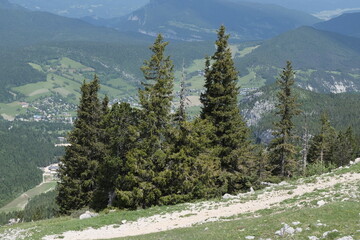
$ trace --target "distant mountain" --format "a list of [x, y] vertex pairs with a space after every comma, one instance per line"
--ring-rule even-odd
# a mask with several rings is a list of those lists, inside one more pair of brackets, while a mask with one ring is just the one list
[[[360, 4], [358, 0], [304, 0], [298, 1], [300, 0], [246, 0], [246, 1], [251, 2], [255, 2], [271, 4], [276, 4], [290, 9], [294, 9], [304, 11], [310, 13], [315, 13], [327, 10], [345, 9], [356, 8], [360, 8]], [[245, 0], [232, 0], [230, 1], [239, 2], [243, 1]]]
[[133, 0], [129, 1], [123, 0], [80, 0], [10, 0], [10, 2], [15, 3], [28, 9], [33, 10], [50, 12], [56, 14], [63, 16], [77, 18], [88, 16], [92, 16], [104, 18], [109, 18], [122, 16], [127, 14], [133, 11], [149, 2], [149, 0]]
[[357, 13], [347, 13], [340, 16], [324, 22], [318, 23], [314, 25], [317, 29], [329, 31], [355, 37], [360, 37], [360, 12], [355, 12]]
[[[296, 128], [295, 131], [300, 137], [303, 133], [305, 120], [304, 116], [306, 115], [307, 117], [306, 121], [311, 134], [317, 134], [320, 128], [320, 117], [322, 113], [326, 112], [329, 116], [332, 126], [339, 130], [344, 130], [350, 126], [358, 136], [360, 133], [360, 93], [351, 93], [331, 94], [317, 93], [299, 88], [295, 88], [294, 91], [298, 97], [298, 101], [301, 105], [302, 114], [294, 118]], [[242, 111], [242, 113], [248, 124], [252, 129], [257, 139], [267, 143], [272, 137], [270, 129], [274, 129], [272, 123], [276, 120], [275, 113], [274, 115], [276, 100], [277, 102], [276, 94], [279, 88], [274, 84], [260, 88], [244, 97], [240, 103]]]
[[0, 8], [7, 9], [21, 9], [21, 7], [15, 4], [13, 4], [9, 2], [6, 0], [0, 0]]
[[78, 40], [89, 41], [114, 42], [124, 41], [133, 42], [139, 41], [140, 36], [134, 37], [129, 37], [129, 34], [124, 34], [112, 29], [97, 27], [83, 21], [59, 16], [50, 13], [40, 12], [35, 12], [9, 6], [6, 1], [2, 0], [3, 5], [0, 5], [0, 46], [12, 46], [27, 45], [41, 42]]
[[319, 30], [309, 27], [302, 27], [295, 30], [289, 31], [263, 43], [249, 54], [242, 58], [236, 59], [237, 64], [244, 74], [248, 71], [254, 71], [263, 79], [270, 83], [274, 81], [279, 72], [284, 66], [287, 60], [292, 61], [295, 69], [298, 69], [297, 74], [298, 83], [301, 87], [318, 92], [331, 92], [336, 93], [354, 91], [360, 91], [360, 39], [329, 32]]
[[255, 40], [271, 38], [281, 33], [303, 25], [311, 25], [317, 22], [318, 19], [305, 13], [288, 9], [274, 5], [244, 2], [235, 3], [225, 0], [153, 0], [148, 4], [130, 14], [126, 17], [118, 19], [111, 19], [104, 24], [110, 27], [114, 27], [121, 31], [134, 31], [149, 35], [154, 35], [160, 32], [166, 36], [173, 39], [188, 40], [197, 41], [195, 40], [214, 39], [216, 33], [216, 29], [222, 24], [226, 26], [228, 31], [232, 33], [232, 38], [240, 40]]

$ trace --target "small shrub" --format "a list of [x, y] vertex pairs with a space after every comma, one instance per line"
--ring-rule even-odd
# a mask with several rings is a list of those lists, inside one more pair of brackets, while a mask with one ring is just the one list
[[336, 167], [334, 164], [330, 163], [326, 165], [327, 164], [317, 163], [313, 163], [308, 166], [307, 173], [306, 175], [309, 176], [318, 175], [329, 172], [333, 169], [337, 168]]

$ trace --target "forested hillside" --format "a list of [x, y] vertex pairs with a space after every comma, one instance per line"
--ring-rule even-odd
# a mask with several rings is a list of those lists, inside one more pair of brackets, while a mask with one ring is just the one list
[[236, 63], [242, 74], [256, 73], [258, 81], [266, 80], [267, 84], [274, 82], [278, 72], [286, 59], [291, 59], [296, 70], [297, 84], [303, 88], [318, 92], [330, 92], [334, 93], [360, 91], [360, 74], [359, 70], [360, 58], [360, 39], [329, 32], [322, 31], [309, 27], [302, 27], [297, 29], [287, 32], [265, 42], [255, 49], [249, 54], [242, 58], [236, 59]]
[[[81, 96], [77, 112], [77, 118], [68, 139], [71, 144], [66, 150], [60, 166], [58, 192], [56, 200], [61, 214], [69, 214], [74, 211], [88, 207], [101, 210], [110, 206], [125, 209], [146, 208], [155, 205], [164, 205], [181, 203], [199, 199], [204, 199], [245, 191], [251, 188], [260, 188], [263, 181], [279, 181], [297, 176], [321, 173], [349, 163], [358, 154], [359, 142], [356, 138], [352, 125], [360, 125], [354, 116], [360, 114], [355, 111], [343, 110], [345, 105], [353, 106], [359, 102], [358, 95], [354, 94], [349, 98], [323, 94], [318, 100], [314, 96], [320, 94], [294, 88], [296, 77], [291, 62], [287, 61], [286, 66], [279, 74], [275, 88], [267, 90], [270, 94], [262, 92], [253, 93], [243, 100], [249, 102], [257, 97], [263, 97], [262, 102], [253, 103], [255, 116], [268, 115], [260, 119], [251, 119], [258, 128], [252, 130], [258, 135], [256, 141], [251, 140], [251, 131], [246, 124], [238, 106], [239, 89], [237, 85], [238, 73], [235, 68], [228, 42], [229, 36], [225, 34], [225, 26], [219, 28], [215, 54], [205, 59], [204, 88], [200, 95], [201, 108], [200, 115], [189, 120], [186, 111], [186, 87], [184, 78], [181, 83], [180, 102], [176, 110], [172, 112], [174, 81], [174, 67], [170, 57], [164, 54], [167, 44], [159, 34], [150, 50], [152, 54], [141, 67], [145, 80], [138, 92], [140, 108], [135, 108], [124, 102], [114, 104], [109, 108], [109, 98], [99, 98], [99, 79], [96, 75], [91, 82], [84, 82], [81, 87]], [[336, 110], [342, 125], [334, 125], [332, 118]], [[268, 139], [261, 141], [261, 127], [265, 128]], [[259, 123], [265, 119], [272, 124], [267, 128]], [[242, 105], [243, 112], [252, 111]], [[301, 116], [310, 116], [302, 122]]]
[[2, 7], [0, 4], [0, 23], [1, 21], [0, 33], [1, 37], [0, 42], [0, 46], [12, 47], [28, 45], [41, 42], [58, 41], [67, 41], [71, 40], [75, 41], [80, 40], [85, 41], [118, 42], [128, 41], [133, 42], [141, 41], [139, 37], [133, 37], [128, 34], [123, 34], [115, 30], [104, 28], [94, 26], [80, 20], [63, 17], [53, 14], [44, 12], [30, 11], [20, 8], [16, 8]]
[[[356, 135], [360, 138], [360, 119], [355, 116], [360, 116], [360, 93], [351, 93], [331, 94], [317, 93], [299, 88], [294, 89], [303, 112], [300, 115], [294, 118], [297, 134], [301, 137], [304, 133], [304, 127], [308, 128], [309, 134], [314, 135], [318, 133], [321, 124], [320, 119], [322, 114], [327, 113], [331, 124], [335, 129], [344, 131], [349, 127], [351, 127]], [[256, 138], [263, 141], [268, 142], [272, 136], [269, 130], [272, 129], [272, 124], [275, 119], [274, 115], [276, 100], [276, 86], [273, 84], [262, 88], [261, 88], [243, 98], [240, 103], [245, 118], [251, 127]]]
[[225, 24], [232, 35], [231, 37], [242, 41], [247, 40], [252, 40], [267, 39], [294, 28], [304, 25], [312, 25], [320, 20], [308, 14], [274, 5], [245, 2], [237, 2], [214, 0], [199, 0], [195, 1], [187, 0], [170, 0], [166, 1], [158, 0], [154, 0], [145, 6], [120, 19], [112, 19], [104, 23], [108, 26], [113, 27], [121, 31], [125, 31], [140, 32], [144, 34], [153, 36], [160, 32], [166, 37], [173, 39], [187, 40], [196, 41], [213, 39], [216, 33], [217, 27], [221, 24]]
[[59, 1], [37, 0], [10, 0], [10, 2], [15, 3], [31, 10], [44, 11], [50, 12], [56, 14], [68, 17], [79, 18], [86, 16], [92, 16], [100, 18], [105, 18], [118, 17], [129, 13], [144, 5], [150, 1], [148, 0], [133, 0], [129, 1], [109, 0], [105, 2], [101, 0], [65, 0]]
[[0, 176], [0, 206], [2, 206], [9, 201], [18, 195], [39, 184], [42, 180], [42, 173], [39, 167], [47, 166], [51, 163], [58, 161], [57, 157], [61, 156], [63, 153], [63, 149], [54, 147], [55, 138], [56, 134], [51, 136], [48, 132], [56, 132], [60, 129], [64, 129], [65, 126], [47, 125], [32, 123], [6, 122], [8, 121], [0, 120]]
[[[139, 68], [141, 65], [144, 57], [148, 55], [148, 43], [125, 42], [115, 43], [104, 43], [76, 41], [77, 42], [68, 41], [70, 42], [60, 42], [29, 46], [11, 50], [5, 49], [0, 52], [0, 69], [3, 73], [0, 77], [0, 83], [4, 86], [0, 91], [0, 101], [4, 102], [23, 101], [27, 101], [31, 102], [42, 97], [59, 95], [65, 100], [72, 103], [76, 103], [79, 96], [79, 87], [84, 79], [91, 79], [95, 72], [101, 77], [103, 87], [101, 93], [108, 94], [111, 99], [123, 99], [135, 96], [141, 80], [141, 72]], [[169, 47], [169, 52], [175, 56], [174, 61], [177, 69], [180, 69], [183, 63], [188, 66], [192, 64], [193, 60], [202, 58], [209, 53], [213, 49], [213, 45], [207, 42], [197, 43], [190, 43], [174, 42]]]
[[327, 21], [318, 23], [314, 25], [317, 29], [334, 32], [350, 36], [356, 37], [360, 37], [360, 26], [357, 24], [352, 24], [360, 21], [360, 12], [356, 12], [354, 13], [347, 13], [335, 18], [331, 19]]

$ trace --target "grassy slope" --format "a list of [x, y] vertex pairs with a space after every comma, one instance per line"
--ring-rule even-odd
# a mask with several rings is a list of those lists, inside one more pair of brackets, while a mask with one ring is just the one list
[[[324, 232], [336, 229], [340, 232], [331, 234], [326, 239], [334, 239], [341, 236], [353, 236], [355, 240], [360, 238], [358, 222], [358, 214], [360, 211], [360, 205], [354, 201], [338, 202], [330, 204], [320, 208], [290, 209], [284, 212], [280, 212], [268, 214], [264, 214], [260, 217], [248, 216], [240, 216], [238, 220], [226, 222], [221, 222], [209, 223], [192, 227], [193, 228], [178, 229], [170, 231], [134, 237], [122, 238], [115, 238], [118, 239], [140, 240], [165, 239], [170, 240], [189, 239], [204, 240], [229, 239], [245, 239], [246, 236], [254, 236], [256, 240], [261, 238], [282, 239], [304, 239], [308, 240], [308, 236], [316, 236], [320, 237]], [[282, 223], [290, 224], [296, 221], [301, 223], [295, 227], [301, 227], [304, 231], [293, 236], [281, 237], [276, 237], [274, 233], [283, 227]], [[319, 221], [327, 225], [321, 227], [315, 226]], [[304, 229], [309, 228], [309, 230]]]
[[35, 196], [42, 194], [55, 189], [56, 183], [57, 182], [46, 182], [48, 183], [43, 183], [29, 190], [18, 197], [8, 204], [1, 208], [0, 207], [0, 212], [7, 212], [23, 210], [29, 200]]
[[[194, 226], [194, 227], [128, 238], [124, 239], [244, 239], [244, 237], [250, 235], [264, 238], [281, 239], [275, 237], [274, 233], [282, 227], [282, 223], [286, 223], [290, 224], [295, 221], [302, 223], [297, 227], [303, 228], [304, 232], [295, 234], [295, 237], [281, 238], [282, 239], [307, 239], [307, 236], [315, 235], [319, 237], [326, 231], [337, 229], [339, 232], [338, 236], [352, 235], [357, 240], [360, 236], [360, 227], [358, 217], [360, 211], [359, 198], [358, 194], [354, 196], [350, 197], [349, 192], [344, 191], [348, 186], [337, 184], [333, 189], [317, 190], [312, 193], [305, 196], [295, 196], [279, 206], [275, 208], [262, 210], [257, 212], [233, 217], [224, 222], [223, 221]], [[11, 227], [0, 227], [0, 235], [12, 231], [18, 231], [21, 229], [28, 229], [32, 235], [28, 239], [40, 240], [43, 236], [51, 234], [58, 234], [61, 239], [61, 232], [72, 230], [81, 230], [89, 227], [98, 228], [105, 225], [116, 224], [120, 225], [123, 220], [134, 221], [142, 217], [152, 216], [156, 214], [169, 213], [186, 209], [190, 206], [186, 204], [173, 206], [155, 207], [146, 210], [130, 211], [123, 211], [107, 213], [101, 213], [99, 217], [83, 220], [79, 220], [74, 218], [66, 217], [43, 221], [21, 224]], [[334, 171], [330, 176], [334, 177], [349, 172], [360, 173], [360, 163], [349, 168]], [[313, 177], [312, 177], [289, 182], [291, 187], [300, 182], [310, 183], [317, 180]], [[329, 203], [322, 207], [317, 207], [317, 199], [323, 199]], [[292, 192], [289, 186], [279, 186], [276, 190], [285, 189], [290, 189], [289, 194]], [[360, 183], [351, 186], [358, 189], [355, 193], [360, 191]], [[304, 203], [300, 209], [296, 204], [301, 201]], [[319, 221], [327, 226], [316, 226]], [[215, 201], [227, 201], [218, 199]]]

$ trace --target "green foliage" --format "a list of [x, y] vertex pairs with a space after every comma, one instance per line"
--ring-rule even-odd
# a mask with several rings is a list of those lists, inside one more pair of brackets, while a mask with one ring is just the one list
[[6, 122], [0, 119], [0, 177], [0, 206], [4, 205], [18, 195], [34, 187], [42, 181], [42, 173], [39, 167], [43, 167], [57, 161], [57, 156], [60, 156], [62, 153], [61, 149], [54, 148], [53, 139], [46, 129], [40, 125], [31, 123], [13, 122]]
[[238, 184], [244, 176], [248, 176], [254, 159], [252, 155], [252, 147], [248, 139], [249, 135], [249, 131], [240, 113], [237, 96], [239, 92], [237, 85], [237, 77], [238, 73], [235, 68], [230, 49], [228, 43], [229, 35], [225, 35], [225, 27], [221, 26], [218, 32], [218, 39], [216, 42], [217, 49], [214, 55], [206, 60], [205, 73], [205, 92], [201, 94], [200, 99], [203, 105], [201, 113], [201, 118], [209, 121], [214, 125], [216, 137], [212, 145], [217, 148], [217, 155], [220, 159], [223, 172], [220, 180], [225, 187], [225, 192], [235, 192], [243, 188], [247, 188], [242, 183]]
[[243, 73], [250, 71], [256, 71], [256, 76], [266, 80], [267, 84], [275, 82], [278, 70], [282, 68], [284, 61], [290, 59], [296, 68], [296, 74], [297, 84], [303, 88], [323, 93], [336, 92], [337, 90], [335, 86], [340, 82], [346, 82], [345, 79], [355, 84], [345, 84], [348, 92], [353, 92], [357, 91], [359, 80], [359, 71], [358, 67], [360, 59], [360, 42], [359, 38], [354, 38], [329, 32], [322, 31], [309, 27], [300, 27], [300, 28], [286, 32], [276, 37], [262, 43], [260, 46], [244, 57], [235, 59], [236, 65]]
[[51, 192], [44, 193], [33, 198], [32, 198], [26, 206], [23, 212], [23, 216], [22, 220], [26, 222], [34, 221], [53, 218], [59, 216], [59, 208], [57, 204], [56, 203], [56, 195], [57, 195], [56, 191], [49, 191]]
[[320, 132], [312, 138], [308, 156], [309, 162], [316, 164], [315, 166], [319, 165], [324, 167], [327, 166], [345, 166], [356, 157], [355, 153], [360, 143], [354, 139], [352, 128], [350, 127], [344, 132], [341, 131], [337, 132], [331, 125], [327, 115], [323, 114], [321, 117], [321, 125]]
[[275, 169], [272, 171], [276, 174], [283, 176], [291, 176], [296, 166], [296, 160], [295, 158], [296, 148], [294, 144], [294, 137], [293, 130], [294, 128], [293, 117], [300, 114], [299, 105], [296, 97], [293, 92], [292, 87], [295, 83], [294, 78], [294, 71], [293, 73], [291, 62], [288, 61], [286, 67], [284, 68], [280, 77], [277, 81], [277, 85], [279, 86], [279, 90], [277, 94], [278, 103], [276, 105], [277, 110], [275, 114], [281, 119], [274, 123], [275, 130], [273, 131], [274, 138], [270, 144], [271, 158], [272, 163]]
[[115, 190], [118, 201], [118, 207], [125, 208], [148, 207], [159, 203], [162, 194], [160, 186], [166, 182], [166, 174], [161, 172], [165, 170], [167, 158], [167, 153], [169, 145], [170, 115], [173, 85], [174, 78], [173, 73], [173, 64], [169, 57], [165, 57], [165, 49], [168, 43], [163, 41], [162, 35], [158, 35], [154, 43], [150, 48], [153, 54], [148, 61], [145, 61], [142, 69], [146, 82], [142, 83], [144, 88], [139, 90], [139, 98], [142, 109], [138, 124], [133, 130], [139, 133], [135, 138], [136, 145], [127, 152], [125, 163], [125, 176], [120, 176], [121, 188]]
[[335, 165], [331, 163], [327, 163], [313, 162], [314, 163], [310, 163], [307, 167], [306, 174], [306, 176], [311, 176], [318, 175], [329, 172], [337, 167]]
[[44, 193], [34, 197], [27, 203], [24, 210], [20, 211], [6, 212], [0, 212], [0, 225], [4, 225], [8, 223], [10, 219], [19, 219], [23, 222], [28, 222], [35, 221], [57, 217], [59, 216], [58, 211], [59, 210], [55, 200], [56, 196], [57, 195], [55, 191], [49, 191], [51, 192]]
[[312, 140], [311, 146], [309, 150], [309, 162], [316, 162], [321, 164], [325, 164], [331, 163], [333, 162], [334, 150], [336, 143], [336, 132], [334, 128], [330, 125], [330, 122], [327, 115], [323, 114], [321, 117], [321, 126], [320, 133], [314, 136]]
[[131, 108], [129, 104], [125, 103], [113, 105], [111, 109], [104, 117], [102, 124], [105, 128], [104, 139], [101, 140], [106, 144], [106, 151], [107, 153], [104, 159], [99, 165], [99, 172], [96, 179], [97, 185], [94, 195], [93, 203], [91, 204], [94, 209], [102, 209], [108, 206], [121, 206], [115, 199], [116, 195], [115, 193], [120, 189], [131, 190], [131, 186], [128, 186], [128, 179], [127, 181], [128, 172], [132, 170], [135, 166], [128, 162], [126, 158], [129, 151], [135, 146], [135, 142], [138, 133], [136, 127], [139, 121], [140, 114], [139, 110]]
[[59, 175], [60, 181], [58, 187], [58, 191], [57, 202], [59, 205], [61, 213], [67, 213], [72, 210], [76, 210], [89, 205], [93, 197], [93, 192], [95, 188], [95, 179], [97, 175], [98, 165], [103, 157], [103, 146], [100, 141], [101, 134], [100, 123], [102, 114], [101, 111], [101, 105], [97, 95], [99, 88], [99, 80], [95, 74], [94, 80], [88, 84], [84, 82], [81, 88], [82, 95], [78, 109], [77, 118], [74, 125], [74, 129], [69, 133], [68, 142], [72, 145], [66, 148], [65, 156], [61, 160]]
[[218, 189], [217, 180], [220, 173], [220, 162], [216, 155], [211, 141], [215, 137], [214, 132], [215, 130], [212, 124], [206, 120], [196, 119], [192, 122], [181, 121], [178, 125], [178, 128], [173, 129], [172, 137], [172, 147], [169, 155], [166, 169], [159, 174], [165, 175], [166, 182], [161, 186], [163, 195], [160, 199], [161, 204], [172, 204], [190, 201], [196, 199], [207, 198], [220, 195], [222, 190]]

